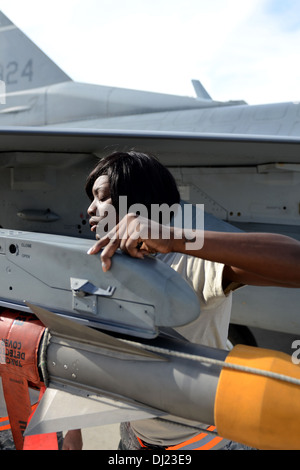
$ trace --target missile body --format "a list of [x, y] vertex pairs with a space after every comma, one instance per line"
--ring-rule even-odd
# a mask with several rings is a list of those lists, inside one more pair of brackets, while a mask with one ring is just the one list
[[[228, 352], [185, 343], [171, 338], [161, 337], [151, 340], [151, 347], [157, 348], [160, 352], [156, 357], [145, 357], [132, 354], [126, 354], [126, 343], [124, 343], [124, 353], [118, 357], [110, 354], [103, 354], [103, 350], [75, 341], [62, 344], [61, 339], [54, 334], [51, 339], [47, 352], [47, 368], [49, 376], [49, 381], [54, 387], [62, 384], [88, 392], [93, 391], [100, 393], [104, 391], [112, 396], [123, 396], [126, 400], [133, 401], [178, 417], [209, 424], [214, 423], [214, 406], [216, 390], [221, 369], [220, 365], [211, 365], [199, 362], [202, 357], [224, 360]], [[184, 357], [187, 353], [199, 358], [197, 363]], [[169, 356], [160, 351], [171, 350], [178, 356]], [[143, 341], [142, 346], [147, 348], [147, 344]]]
[[0, 229], [0, 306], [17, 310], [30, 311], [23, 301], [37, 305], [73, 319], [82, 324], [125, 334], [147, 338], [157, 337], [159, 327], [176, 327], [190, 322], [196, 319], [200, 313], [199, 301], [194, 291], [180, 275], [160, 260], [150, 257], [141, 261], [118, 252], [114, 256], [112, 267], [109, 272], [103, 273], [100, 256], [87, 256], [87, 252], [94, 242], [90, 240], [54, 235], [15, 231]]
[[[130, 341], [118, 338], [84, 326], [29, 304], [31, 308], [46, 327], [49, 337], [43, 347], [39, 346], [35, 364], [26, 364], [27, 353], [20, 348], [21, 367], [15, 368], [10, 364], [9, 374], [13, 373], [19, 380], [24, 370], [27, 378], [31, 365], [36, 370], [38, 364], [44, 363], [42, 379], [48, 387], [26, 430], [26, 435], [45, 433], [67, 429], [105, 424], [110, 421], [100, 419], [104, 412], [103, 403], [107, 402], [110, 406], [108, 414], [115, 418], [112, 404], [122, 402], [124, 407], [120, 416], [112, 422], [157, 417], [177, 422], [183, 419], [195, 427], [200, 423], [215, 424], [219, 436], [261, 449], [300, 449], [300, 372], [287, 355], [263, 349], [237, 345], [229, 352], [203, 347], [163, 335], [151, 340]], [[22, 329], [12, 326], [7, 337], [2, 329], [4, 312], [0, 322], [0, 332], [5, 344], [23, 344]], [[281, 433], [284, 425], [289, 426], [290, 433]], [[70, 410], [56, 409], [59, 402]], [[1, 364], [0, 372], [4, 375], [6, 365]], [[53, 392], [57, 393], [56, 400], [51, 400]]]
[[[279, 352], [239, 345], [229, 352], [197, 345], [162, 335], [152, 340], [144, 340], [133, 347], [146, 351], [148, 347], [156, 357], [134, 357], [134, 353], [127, 354], [124, 342], [124, 355], [119, 357], [103, 354], [87, 345], [79, 344], [76, 338], [75, 343], [62, 344], [61, 338], [53, 337], [47, 351], [47, 359], [49, 378], [54, 387], [60, 384], [88, 391], [104, 391], [113, 397], [123, 396], [124, 401], [129, 400], [159, 412], [152, 415], [177, 421], [183, 418], [190, 421], [196, 428], [198, 423], [214, 424], [220, 436], [260, 449], [300, 449], [300, 371], [288, 355]], [[291, 433], [281, 434], [284, 425], [289, 426]], [[36, 312], [43, 321], [47, 322], [45, 317]], [[66, 328], [70, 333], [70, 325]]]

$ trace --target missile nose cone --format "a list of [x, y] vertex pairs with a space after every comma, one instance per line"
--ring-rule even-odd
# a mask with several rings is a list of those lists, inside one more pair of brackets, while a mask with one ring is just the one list
[[184, 325], [193, 321], [200, 315], [200, 304], [197, 296], [194, 290], [189, 285], [187, 282], [174, 272], [174, 276], [172, 276], [166, 281], [165, 290], [165, 307], [164, 309], [165, 315], [160, 315], [160, 326], [179, 326]]

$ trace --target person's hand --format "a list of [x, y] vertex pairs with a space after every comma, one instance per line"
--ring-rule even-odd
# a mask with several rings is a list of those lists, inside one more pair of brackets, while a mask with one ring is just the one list
[[77, 430], [69, 430], [66, 434], [63, 443], [62, 450], [82, 450], [83, 444], [81, 430], [79, 429], [75, 429]]
[[101, 255], [103, 271], [107, 271], [111, 266], [111, 259], [115, 252], [118, 248], [133, 257], [142, 258], [146, 255], [153, 253], [167, 253], [171, 251], [174, 238], [174, 231], [171, 227], [161, 225], [153, 221], [134, 214], [127, 214], [114, 228], [94, 244], [87, 254], [96, 254], [103, 248]]

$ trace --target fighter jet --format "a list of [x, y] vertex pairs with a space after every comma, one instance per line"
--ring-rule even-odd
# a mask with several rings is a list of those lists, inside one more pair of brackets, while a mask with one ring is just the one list
[[[51, 332], [51, 348], [41, 342], [40, 332], [36, 337], [36, 349], [47, 357], [44, 374], [50, 385], [32, 422], [33, 432], [52, 432], [70, 425], [92, 425], [101, 413], [116, 421], [116, 407], [122, 416], [159, 416], [165, 419], [178, 412], [177, 401], [188, 403], [190, 393], [182, 400], [185, 389], [178, 389], [166, 380], [164, 390], [167, 400], [157, 403], [157, 389], [149, 395], [153, 401], [145, 401], [124, 388], [120, 402], [118, 392], [111, 384], [88, 382], [79, 374], [86, 373], [88, 379], [102, 376], [95, 357], [99, 354], [102, 367], [107, 363], [113, 372], [133, 373], [131, 357], [138, 361], [145, 374], [153, 362], [165, 378], [172, 374], [182, 351], [180, 345], [174, 360], [165, 354], [176, 351], [175, 338], [163, 338], [165, 352], [160, 350], [160, 339], [154, 339], [154, 353], [145, 337], [156, 335], [156, 325], [169, 325], [167, 317], [157, 319], [146, 299], [142, 299], [136, 281], [134, 297], [130, 297], [120, 279], [123, 271], [117, 269], [111, 286], [92, 284], [86, 267], [86, 247], [91, 245], [91, 237], [86, 211], [88, 203], [83, 188], [85, 177], [101, 157], [114, 150], [136, 148], [153, 153], [171, 170], [180, 188], [183, 209], [186, 203], [205, 204], [205, 229], [229, 231], [267, 231], [284, 233], [300, 240], [299, 189], [300, 184], [299, 129], [300, 107], [298, 103], [250, 106], [243, 101], [218, 102], [212, 99], [199, 81], [193, 81], [196, 97], [185, 97], [77, 83], [58, 67], [4, 15], [0, 13], [0, 224], [1, 231], [0, 258], [3, 281], [0, 290], [0, 307], [16, 312], [8, 315], [5, 310], [0, 327], [10, 332], [10, 319], [14, 325], [15, 343], [9, 333], [3, 336], [1, 353], [12, 361], [0, 361], [6, 377], [21, 371], [14, 383], [24, 384], [28, 378], [33, 382], [32, 369], [14, 367], [26, 357], [24, 323], [28, 321], [31, 334], [31, 317], [21, 316], [31, 310]], [[232, 324], [294, 334], [300, 333], [299, 304], [299, 289], [285, 289], [245, 287], [234, 295]], [[215, 390], [219, 382], [220, 360], [223, 368], [227, 353], [201, 349], [190, 351], [205, 364], [212, 359], [212, 375], [207, 365], [200, 365], [206, 373], [195, 386], [203, 391], [196, 408], [200, 410], [197, 419], [210, 422], [216, 409]], [[85, 323], [111, 331], [143, 336], [138, 346], [101, 335], [100, 331], [86, 330]], [[61, 256], [52, 256], [51, 244], [63, 244], [65, 236], [73, 239], [70, 256], [74, 263], [71, 274], [64, 271], [71, 263], [64, 263], [66, 252]], [[225, 403], [216, 418], [224, 412], [224, 435], [233, 438], [240, 437], [240, 422], [237, 436], [232, 434], [230, 416], [236, 416]], [[97, 372], [77, 362], [78, 351], [88, 349]], [[58, 363], [53, 349], [62, 341], [72, 344]], [[281, 398], [279, 413], [283, 405], [289, 424], [289, 401], [280, 389], [276, 396]], [[160, 285], [152, 266], [144, 266], [147, 281]], [[49, 281], [42, 267], [52, 262], [57, 279]], [[23, 429], [19, 428], [24, 414], [16, 415], [18, 438], [23, 447]], [[87, 400], [90, 414], [75, 416], [73, 408], [84, 409]], [[134, 260], [126, 260], [125, 266], [132, 261], [133, 280], [140, 278]], [[183, 411], [177, 419], [195, 417], [193, 409]], [[73, 407], [66, 409], [69, 392], [74, 397]], [[270, 445], [268, 432], [262, 429], [266, 448]], [[184, 371], [189, 367], [193, 378], [194, 367], [185, 359]], [[58, 403], [65, 411], [62, 419], [57, 414]], [[203, 416], [206, 401], [212, 416]], [[179, 296], [176, 302], [177, 310], [185, 300]], [[274, 427], [280, 433], [281, 417]], [[238, 397], [249, 396], [242, 390], [238, 390]], [[98, 303], [107, 305], [104, 310], [97, 310]], [[249, 432], [248, 424], [243, 423], [246, 437]], [[254, 407], [261, 404], [260, 400], [253, 398]], [[129, 304], [128, 315], [121, 315]], [[157, 294], [154, 302], [159, 303], [161, 297]], [[250, 440], [249, 445], [256, 445], [257, 440]], [[17, 401], [17, 394], [8, 394]], [[191, 316], [198, 313], [189, 308]], [[293, 391], [289, 384], [287, 396]], [[293, 402], [300, 403], [296, 394]], [[107, 310], [108, 317], [100, 316]]]
[[[243, 101], [218, 102], [212, 99], [199, 81], [193, 81], [196, 97], [184, 97], [80, 83], [75, 82], [51, 60], [2, 13], [0, 13], [0, 76], [3, 94], [0, 103], [0, 185], [1, 203], [0, 226], [11, 229], [91, 238], [86, 214], [87, 200], [82, 187], [86, 176], [99, 158], [113, 150], [136, 148], [153, 153], [172, 171], [180, 189], [183, 203], [205, 204], [205, 228], [215, 230], [267, 231], [281, 233], [300, 239], [299, 191], [300, 187], [299, 125], [300, 103], [282, 103], [269, 105], [249, 106]], [[236, 324], [259, 327], [287, 333], [299, 332], [299, 292], [272, 288], [262, 289], [248, 287], [236, 293], [233, 307], [232, 322]]]
[[0, 11], [0, 32], [1, 36], [0, 59], [0, 79], [5, 85], [5, 104], [3, 97], [0, 112], [0, 126], [51, 126], [96, 129], [140, 130], [206, 133], [295, 136], [299, 136], [299, 103], [285, 103], [257, 106], [248, 106], [244, 100], [222, 102], [213, 100], [199, 80], [192, 80], [196, 97], [180, 96], [81, 83], [75, 82], [51, 60]]

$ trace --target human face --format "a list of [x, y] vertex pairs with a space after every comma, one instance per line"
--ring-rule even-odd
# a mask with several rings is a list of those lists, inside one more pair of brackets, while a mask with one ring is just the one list
[[98, 177], [94, 183], [92, 190], [93, 196], [94, 198], [87, 211], [90, 217], [90, 221], [91, 231], [96, 233], [97, 226], [99, 223], [105, 216], [107, 212], [105, 210], [112, 206], [112, 201], [110, 195], [109, 180], [107, 175], [103, 175]]

